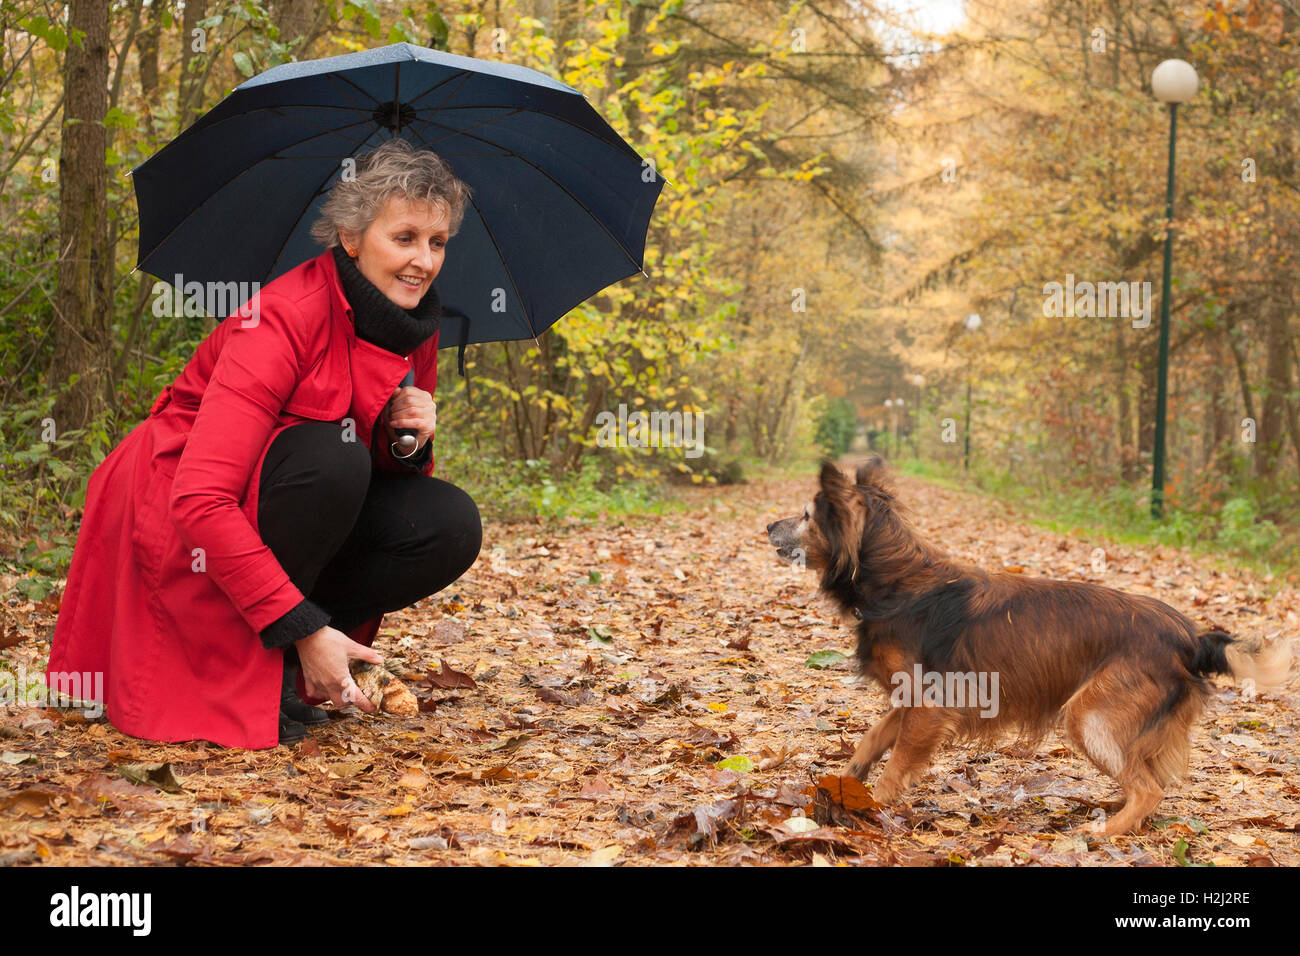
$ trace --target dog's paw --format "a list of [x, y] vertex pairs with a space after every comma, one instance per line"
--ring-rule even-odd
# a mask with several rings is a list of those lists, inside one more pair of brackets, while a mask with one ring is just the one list
[[873, 764], [870, 762], [860, 765], [855, 761], [849, 764], [847, 768], [847, 775], [855, 778], [861, 782], [865, 783]]
[[891, 804], [897, 802], [901, 796], [904, 788], [899, 786], [893, 785], [883, 780], [873, 787], [872, 794], [873, 798], [879, 803], [883, 805]]
[[1114, 819], [1108, 820], [1102, 818], [1090, 820], [1066, 831], [1072, 835], [1084, 836], [1096, 840], [1106, 840], [1115, 836], [1129, 836], [1134, 835], [1143, 828], [1140, 824], [1135, 827], [1121, 823], [1117, 823]]

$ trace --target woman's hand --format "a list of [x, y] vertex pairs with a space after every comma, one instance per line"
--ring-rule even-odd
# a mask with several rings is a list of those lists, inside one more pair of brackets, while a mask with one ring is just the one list
[[390, 442], [396, 441], [398, 437], [396, 428], [411, 428], [417, 432], [416, 450], [420, 449], [427, 440], [431, 440], [436, 430], [436, 405], [431, 394], [414, 386], [396, 388], [388, 403], [386, 424]]
[[295, 642], [300, 660], [307, 693], [314, 698], [325, 698], [339, 706], [354, 704], [366, 713], [374, 712], [376, 708], [356, 685], [349, 671], [348, 660], [354, 658], [382, 665], [383, 661], [377, 652], [352, 640], [344, 633], [328, 625]]

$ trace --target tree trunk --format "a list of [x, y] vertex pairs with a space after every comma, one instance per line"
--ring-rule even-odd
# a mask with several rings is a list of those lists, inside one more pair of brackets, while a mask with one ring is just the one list
[[1266, 363], [1263, 407], [1259, 427], [1256, 455], [1256, 473], [1261, 477], [1272, 477], [1285, 448], [1286, 434], [1286, 403], [1290, 388], [1290, 339], [1289, 335], [1290, 301], [1278, 291], [1267, 299]]
[[1158, 382], [1158, 350], [1154, 342], [1151, 347], [1144, 349], [1140, 365], [1138, 408], [1137, 455], [1140, 464], [1144, 466], [1149, 465], [1153, 458], [1155, 442], [1156, 405]]
[[1133, 404], [1129, 384], [1129, 357], [1125, 342], [1125, 331], [1122, 323], [1115, 323], [1114, 342], [1115, 373], [1117, 380], [1117, 442], [1122, 480], [1127, 483], [1135, 482], [1140, 476], [1139, 456], [1132, 444], [1133, 432]]
[[56, 305], [59, 313], [52, 366], [52, 387], [61, 388], [74, 373], [81, 377], [56, 402], [54, 417], [59, 432], [86, 426], [112, 398], [106, 393], [107, 373], [111, 357], [111, 305], [103, 282], [106, 239], [106, 200], [105, 129], [103, 123], [107, 108], [109, 18], [109, 0], [74, 0], [70, 7], [69, 28], [86, 33], [81, 46], [70, 42], [64, 57], [64, 85], [66, 94], [59, 166], [60, 248]]
[[1232, 406], [1228, 397], [1229, 387], [1225, 363], [1224, 344], [1220, 336], [1214, 336], [1207, 341], [1211, 362], [1211, 395], [1208, 408], [1207, 443], [1204, 454], [1204, 466], [1223, 472], [1230, 464], [1234, 438], [1239, 420], [1233, 422]]
[[301, 42], [293, 48], [292, 54], [297, 61], [312, 59], [311, 50], [319, 37], [330, 7], [316, 0], [280, 0], [272, 7], [275, 22], [280, 34], [279, 41], [287, 44], [301, 37]]
[[1232, 353], [1246, 418], [1256, 419], [1252, 389], [1250, 385], [1247, 358], [1243, 342], [1245, 335], [1244, 330], [1237, 325], [1232, 309], [1227, 309], [1224, 314], [1226, 325], [1226, 339]]
[[196, 41], [194, 31], [199, 22], [206, 18], [207, 0], [186, 0], [183, 16], [181, 47], [181, 65], [178, 83], [178, 132], [185, 130], [193, 123], [202, 104], [202, 80], [205, 75], [202, 65], [209, 53], [193, 49]]
[[154, 0], [148, 10], [146, 26], [138, 35], [137, 40], [140, 86], [148, 110], [156, 103], [159, 84], [159, 68], [158, 51], [162, 20], [163, 0]]

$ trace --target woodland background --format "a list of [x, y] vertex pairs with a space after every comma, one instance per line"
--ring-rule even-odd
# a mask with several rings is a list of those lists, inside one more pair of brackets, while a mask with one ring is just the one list
[[[1034, 503], [1048, 520], [1106, 527], [1119, 534], [1211, 547], [1295, 577], [1300, 571], [1300, 390], [1294, 269], [1299, 240], [1300, 8], [1288, 2], [968, 2], [956, 31], [929, 35], [892, 5], [835, 2], [548, 0], [137, 2], [0, 0], [0, 469], [0, 588], [40, 601], [68, 567], [89, 473], [134, 426], [221, 317], [156, 317], [150, 275], [134, 274], [138, 220], [128, 173], [251, 75], [288, 60], [329, 56], [401, 40], [538, 69], [576, 87], [668, 179], [648, 235], [645, 271], [583, 304], [535, 343], [471, 347], [469, 395], [447, 353], [439, 389], [439, 472], [469, 488], [487, 514], [509, 519], [657, 510], [667, 481], [723, 482], [872, 444], [914, 472]], [[1146, 330], [1119, 318], [1046, 318], [1042, 286], [1063, 281], [1150, 281], [1159, 301], [1168, 115], [1148, 89], [1152, 67], [1173, 56], [1196, 65], [1202, 89], [1180, 112], [1170, 380], [1168, 513], [1158, 524], [1147, 516], [1154, 420], [1158, 311]], [[710, 454], [696, 461], [660, 450], [596, 448], [594, 416], [625, 402], [632, 408], [702, 411]], [[971, 466], [962, 468], [968, 382], [971, 407]], [[975, 333], [961, 322], [972, 311], [983, 318]]]

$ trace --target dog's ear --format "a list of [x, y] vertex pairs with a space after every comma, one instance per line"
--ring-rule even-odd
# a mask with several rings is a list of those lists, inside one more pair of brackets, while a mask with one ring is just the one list
[[821, 492], [815, 499], [815, 519], [826, 541], [829, 572], [835, 577], [847, 571], [856, 577], [859, 561], [860, 540], [864, 521], [864, 508], [860, 497], [846, 477], [834, 463], [825, 460], [820, 473]]
[[874, 455], [859, 466], [856, 471], [856, 484], [884, 488], [887, 469], [885, 462], [880, 455]]
[[819, 479], [820, 487], [823, 494], [834, 503], [842, 502], [848, 497], [851, 491], [851, 487], [846, 477], [840, 469], [830, 460], [825, 460], [822, 464]]

